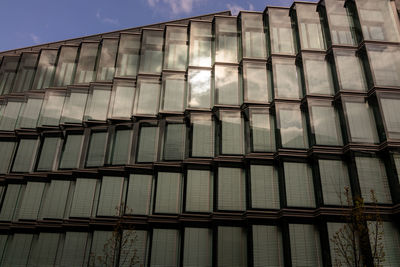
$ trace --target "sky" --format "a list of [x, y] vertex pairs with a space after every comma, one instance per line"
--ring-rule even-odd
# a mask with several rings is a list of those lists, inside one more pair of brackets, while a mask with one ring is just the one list
[[231, 10], [233, 14], [237, 14], [239, 10], [248, 10], [263, 11], [267, 5], [276, 6], [290, 6], [294, 0], [62, 0], [0, 0], [1, 5], [0, 28], [0, 51], [3, 51], [84, 36], [146, 25], [227, 10]]

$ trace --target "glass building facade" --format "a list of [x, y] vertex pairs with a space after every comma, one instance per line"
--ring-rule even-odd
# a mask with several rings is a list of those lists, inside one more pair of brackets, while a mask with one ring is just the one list
[[[115, 253], [119, 259], [135, 256], [135, 266], [333, 266], [336, 258], [331, 238], [345, 222], [346, 203], [345, 188], [354, 196], [362, 196], [371, 213], [378, 212], [383, 220], [384, 266], [400, 266], [400, 29], [397, 0], [322, 0], [318, 3], [296, 2], [289, 8], [268, 7], [262, 12], [242, 11], [236, 16], [223, 12], [4, 52], [0, 53], [0, 266], [103, 266], [104, 247], [113, 237], [116, 225], [122, 225], [122, 236], [126, 236], [131, 246], [116, 245]], [[377, 204], [370, 200], [371, 188], [375, 192]], [[119, 266], [132, 266], [121, 261]]]

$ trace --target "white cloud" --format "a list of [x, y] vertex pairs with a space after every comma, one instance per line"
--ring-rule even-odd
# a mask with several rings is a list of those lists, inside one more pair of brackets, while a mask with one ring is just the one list
[[35, 35], [37, 34], [31, 33], [29, 35], [32, 40], [35, 44], [39, 44], [40, 43], [40, 39], [39, 36]]
[[191, 13], [194, 7], [197, 6], [202, 3], [206, 2], [208, 0], [147, 0], [148, 5], [153, 8], [156, 8], [159, 12], [161, 9], [165, 11], [164, 7], [168, 7], [172, 15], [177, 15], [182, 13], [187, 14]]
[[115, 19], [107, 17], [102, 17], [101, 12], [100, 14], [100, 10], [97, 10], [96, 14], [96, 18], [102, 22], [107, 24], [118, 25], [119, 25], [119, 20], [117, 19]]
[[248, 3], [248, 8], [246, 8], [237, 4], [229, 4], [229, 3], [225, 6], [229, 9], [230, 9], [233, 15], [237, 15], [241, 10], [247, 10], [251, 11], [254, 10], [254, 5], [250, 3]]

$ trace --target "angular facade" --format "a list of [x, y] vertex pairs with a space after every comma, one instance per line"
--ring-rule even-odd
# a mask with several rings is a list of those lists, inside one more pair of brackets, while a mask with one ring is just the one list
[[[115, 257], [121, 266], [195, 266], [334, 266], [338, 258], [332, 239], [345, 222], [344, 215], [348, 210], [345, 188], [353, 197], [362, 196], [368, 213], [379, 214], [383, 221], [382, 243], [385, 254], [384, 266], [400, 266], [400, 26], [395, 0], [323, 0], [318, 3], [296, 2], [289, 8], [267, 7], [264, 12], [242, 11], [236, 16], [224, 12], [9, 51], [0, 53], [0, 266], [107, 266], [104, 261]], [[123, 237], [116, 246], [115, 237], [120, 231]], [[377, 200], [371, 200], [371, 189]], [[373, 238], [367, 241], [372, 248]]]

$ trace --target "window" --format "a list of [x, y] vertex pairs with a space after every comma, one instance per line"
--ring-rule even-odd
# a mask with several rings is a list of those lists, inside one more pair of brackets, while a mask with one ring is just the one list
[[214, 157], [214, 123], [211, 114], [191, 114], [190, 118], [191, 122], [191, 138], [190, 157]]
[[62, 151], [59, 168], [62, 169], [70, 169], [77, 168], [79, 164], [80, 160], [80, 156], [82, 145], [83, 139], [83, 135], [81, 134], [68, 134], [66, 137]]
[[4, 95], [10, 93], [14, 80], [16, 73], [18, 65], [19, 60], [19, 56], [4, 56], [1, 64], [0, 71], [0, 95]]
[[331, 160], [319, 159], [318, 161], [320, 177], [321, 181], [322, 188], [322, 192], [324, 205], [339, 205], [343, 206], [348, 204], [348, 201], [347, 196], [346, 190], [348, 190], [348, 197], [352, 198], [351, 197], [351, 190], [348, 170], [346, 165], [343, 161], [339, 160]]
[[134, 115], [138, 116], [142, 115], [153, 116], [157, 115], [159, 106], [160, 84], [158, 80], [152, 79], [138, 79], [138, 87], [136, 93], [135, 102], [135, 106]]
[[58, 126], [59, 124], [62, 111], [65, 98], [65, 93], [62, 91], [46, 91], [46, 93], [44, 101], [42, 106], [38, 123], [38, 126]]
[[212, 266], [212, 233], [211, 229], [203, 228], [196, 228], [186, 227], [184, 231], [184, 250], [183, 261], [183, 266]]
[[61, 240], [61, 233], [53, 233], [41, 232], [38, 238], [33, 244], [30, 254], [29, 259], [28, 266], [52, 266], [55, 264], [57, 253], [59, 243]]
[[142, 42], [140, 60], [140, 66], [139, 73], [145, 73], [160, 74], [162, 69], [163, 51], [162, 52], [163, 45], [163, 30], [142, 30]]
[[303, 59], [304, 75], [307, 92], [308, 94], [312, 94], [333, 95], [334, 93], [334, 89], [332, 80], [331, 71], [329, 63], [325, 60], [325, 56], [316, 55], [308, 54], [303, 54], [302, 61]]
[[112, 91], [112, 96], [110, 112], [111, 112], [110, 117], [117, 119], [119, 118], [130, 119], [133, 111], [133, 107], [135, 94], [135, 84], [132, 82], [127, 82], [120, 80], [114, 80], [114, 83]]
[[186, 200], [185, 211], [190, 212], [212, 212], [213, 206], [213, 178], [212, 173], [208, 170], [203, 170], [187, 169], [186, 186]]
[[185, 108], [186, 104], [186, 83], [184, 75], [163, 75], [162, 88], [162, 94], [160, 112], [183, 112]]
[[382, 115], [386, 130], [386, 134], [388, 139], [400, 139], [400, 100], [397, 95], [393, 94], [379, 94], [378, 100], [379, 98], [380, 106], [382, 111]]
[[289, 54], [293, 55], [295, 53], [294, 38], [293, 39], [294, 33], [292, 26], [292, 23], [289, 14], [289, 10], [283, 9], [278, 8], [268, 7], [268, 21], [269, 35], [271, 42], [270, 44], [271, 54]]
[[215, 79], [214, 77], [215, 85], [215, 104], [222, 105], [239, 105], [242, 103], [241, 94], [242, 96], [241, 88], [239, 85], [239, 69], [235, 66], [229, 66], [215, 65], [214, 71]]
[[287, 207], [299, 207], [316, 208], [315, 200], [313, 180], [311, 167], [307, 163], [284, 162], [283, 165], [285, 180]]
[[262, 58], [262, 59], [266, 58], [266, 47], [265, 43], [266, 37], [264, 31], [263, 19], [262, 14], [252, 13], [241, 13], [241, 24], [242, 40], [243, 58]]
[[85, 166], [88, 167], [95, 167], [102, 166], [104, 165], [106, 149], [107, 141], [107, 132], [103, 131], [95, 131], [91, 133], [90, 138], [89, 146]]
[[84, 88], [68, 89], [65, 100], [61, 119], [61, 123], [67, 123], [65, 124], [76, 123], [82, 123], [82, 121], [84, 114], [86, 104], [88, 95], [88, 89]]
[[188, 107], [192, 108], [199, 108], [210, 109], [212, 101], [211, 86], [211, 71], [207, 70], [189, 69], [188, 72], [189, 97]]
[[28, 266], [28, 259], [34, 235], [32, 234], [15, 233], [12, 237], [8, 239], [6, 250], [1, 263], [2, 266]]
[[[93, 234], [91, 246], [90, 251], [89, 262], [88, 266], [107, 266], [112, 265], [113, 259], [108, 255], [107, 254], [109, 253], [106, 248], [109, 246], [109, 240], [113, 239], [113, 232], [111, 231], [94, 231]], [[118, 253], [118, 251], [114, 252], [112, 253]]]
[[15, 144], [13, 141], [0, 141], [0, 174], [4, 174], [8, 172], [9, 168], [13, 155]]
[[156, 161], [157, 156], [158, 140], [158, 127], [156, 126], [146, 125], [142, 125], [140, 128], [137, 153], [137, 158], [136, 160], [138, 163], [143, 162], [151, 162]]
[[[382, 226], [379, 230], [383, 231], [379, 233], [378, 232], [377, 236], [383, 240], [379, 240], [378, 247], [382, 244], [383, 253], [384, 257], [384, 266], [395, 266], [400, 264], [400, 256], [398, 252], [400, 248], [400, 236], [398, 228], [393, 222], [388, 222], [384, 221]], [[375, 236], [376, 238], [375, 229], [375, 222], [368, 222], [369, 238], [371, 243], [371, 247], [374, 248], [375, 246]], [[376, 262], [373, 263], [376, 264]]]
[[319, 267], [323, 266], [321, 253], [319, 233], [316, 226], [305, 224], [289, 224], [290, 244], [292, 266], [312, 266]]
[[38, 163], [36, 169], [38, 171], [51, 171], [55, 169], [54, 163], [56, 161], [60, 142], [60, 138], [58, 137], [54, 137], [48, 136], [43, 139], [40, 153]]
[[123, 230], [122, 234], [123, 238], [122, 240], [126, 241], [125, 246], [122, 246], [120, 250], [120, 261], [119, 263], [121, 267], [127, 267], [134, 266], [138, 267], [146, 265], [147, 261], [146, 257], [148, 245], [147, 244], [148, 238], [147, 231], [137, 230]]
[[130, 174], [129, 178], [128, 189], [125, 214], [148, 215], [149, 213], [152, 191], [152, 183], [153, 179], [152, 175], [142, 174]]
[[122, 197], [124, 186], [124, 177], [103, 176], [102, 181], [97, 212], [97, 216], [116, 216], [120, 215], [122, 206], [121, 205]]
[[279, 227], [275, 226], [263, 225], [252, 225], [253, 243], [253, 263], [255, 267], [268, 266], [283, 267], [284, 263], [282, 239], [282, 233]]
[[190, 21], [190, 43], [189, 64], [190, 66], [207, 67], [211, 67], [212, 35], [212, 26], [210, 22]]
[[244, 90], [244, 102], [255, 102], [266, 103], [270, 101], [271, 99], [270, 86], [268, 82], [266, 64], [243, 62], [243, 68]]
[[7, 131], [13, 131], [15, 128], [18, 116], [19, 116], [21, 107], [23, 106], [23, 102], [21, 101], [9, 99], [0, 118], [0, 130]]
[[55, 86], [64, 86], [72, 84], [74, 78], [78, 51], [78, 47], [70, 46], [62, 46], [59, 52], [55, 74], [53, 84]]
[[274, 98], [286, 98], [299, 99], [302, 95], [300, 77], [299, 73], [299, 69], [296, 65], [294, 59], [274, 58], [273, 56], [272, 61], [273, 82], [274, 88]]
[[320, 18], [315, 5], [296, 3], [296, 9], [297, 21], [300, 38], [301, 48], [304, 49], [325, 50], [325, 45], [323, 35], [323, 31], [322, 26], [320, 22]]
[[32, 171], [34, 161], [35, 161], [36, 150], [38, 146], [38, 140], [36, 139], [21, 139], [19, 142], [12, 169], [12, 172], [28, 172]]
[[251, 195], [251, 207], [255, 209], [280, 209], [279, 185], [278, 178], [278, 173], [274, 166], [270, 165], [256, 165], [252, 164], [250, 167], [250, 173]]
[[[330, 251], [330, 255], [332, 266], [334, 266], [334, 264], [338, 264], [339, 266], [347, 264], [346, 259], [347, 261], [346, 257], [342, 256], [341, 253], [336, 252], [339, 247], [339, 245], [334, 238], [340, 230], [348, 229], [349, 226], [344, 223], [327, 222], [327, 226], [329, 241]], [[358, 243], [356, 243], [356, 255], [360, 255], [357, 253], [360, 253]], [[348, 254], [350, 255], [348, 260], [354, 261], [353, 256], [353, 252], [352, 252]], [[359, 242], [358, 237], [357, 237], [355, 242]], [[352, 250], [353, 248], [348, 247]], [[345, 234], [346, 236], [347, 238], [347, 234]], [[349, 246], [353, 247], [352, 245]]]
[[153, 231], [151, 252], [150, 267], [166, 266], [173, 267], [173, 266], [177, 267], [179, 263], [179, 231], [172, 229], [154, 229]]
[[19, 211], [18, 219], [36, 220], [38, 218], [39, 210], [41, 203], [43, 194], [45, 187], [45, 183], [43, 182], [28, 182], [25, 189], [22, 199], [21, 205]]
[[245, 174], [243, 169], [238, 168], [218, 167], [218, 210], [242, 211], [246, 210], [246, 190], [245, 185], [246, 183], [245, 178]]
[[250, 148], [251, 152], [271, 152], [275, 151], [275, 129], [274, 118], [269, 110], [259, 109], [252, 109], [248, 112], [250, 112], [250, 120], [249, 124], [250, 128]]
[[17, 205], [21, 198], [20, 194], [23, 194], [23, 189], [21, 190], [22, 187], [21, 184], [8, 184], [2, 204], [0, 215], [0, 220], [3, 221], [11, 221], [16, 217], [17, 209]]
[[96, 64], [96, 59], [97, 57], [99, 44], [97, 43], [81, 42], [80, 53], [77, 68], [74, 82], [75, 84], [80, 83], [87, 83], [92, 82], [94, 81], [94, 77]]
[[22, 53], [18, 69], [13, 87], [13, 93], [24, 92], [30, 90], [35, 73], [36, 63], [37, 63], [38, 55], [37, 53]]
[[218, 266], [222, 266], [243, 267], [247, 266], [247, 244], [246, 229], [239, 227], [224, 227], [220, 226], [218, 229]]
[[164, 172], [158, 172], [156, 189], [155, 204], [154, 213], [167, 213], [176, 214], [180, 213], [181, 209], [181, 190], [182, 186], [181, 175], [180, 173]]
[[284, 148], [296, 148], [303, 149], [308, 147], [308, 143], [305, 118], [304, 114], [302, 113], [299, 105], [282, 105], [276, 104], [277, 118], [277, 128], [279, 129], [280, 135], [281, 146]]
[[40, 53], [39, 59], [32, 87], [32, 89], [44, 89], [50, 87], [54, 75], [57, 56], [58, 51], [57, 50], [49, 49], [42, 49]]
[[41, 213], [40, 217], [43, 218], [59, 219], [63, 219], [70, 187], [70, 181], [66, 180], [52, 180], [43, 198], [43, 204], [41, 209]]
[[110, 147], [112, 147], [109, 157], [110, 157], [109, 162], [112, 165], [124, 165], [129, 163], [130, 162], [130, 158], [132, 143], [132, 139], [133, 131], [130, 129], [119, 128], [121, 129], [116, 129], [116, 130], [113, 137], [114, 137], [111, 141]]
[[379, 143], [373, 112], [369, 105], [363, 99], [357, 100], [344, 99], [344, 108], [348, 126], [349, 136], [349, 142], [375, 143]]
[[105, 121], [107, 118], [108, 111], [111, 93], [111, 86], [94, 85], [90, 88], [90, 92], [88, 98], [85, 113], [84, 120], [91, 121]]
[[165, 129], [165, 131], [163, 157], [164, 160], [183, 160], [185, 155], [185, 151], [186, 129], [186, 125], [179, 123], [167, 123]]
[[96, 81], [110, 81], [113, 79], [115, 71], [115, 67], [116, 59], [118, 48], [118, 44], [119, 40], [117, 39], [105, 38], [103, 39], [102, 40], [101, 47], [101, 51], [98, 62], [97, 67], [97, 76]]
[[92, 179], [78, 178], [75, 184], [75, 190], [73, 195], [70, 213], [70, 217], [91, 217], [93, 207], [97, 181], [96, 179]]
[[165, 52], [164, 59], [164, 69], [173, 70], [180, 70], [185, 71], [187, 63], [187, 48], [188, 50], [187, 41], [188, 37], [187, 36], [187, 27], [180, 27], [167, 25], [166, 28]]
[[244, 134], [243, 119], [241, 115], [240, 111], [220, 111], [221, 130], [220, 141], [221, 142], [220, 147], [220, 154], [235, 155], [239, 155], [243, 154], [244, 150]]
[[19, 115], [16, 128], [36, 128], [42, 105], [43, 101], [43, 99], [41, 96], [29, 95], [27, 100], [22, 107], [20, 112]]
[[214, 17], [215, 22], [215, 61], [217, 62], [238, 63], [238, 37], [237, 24], [236, 19], [230, 18]]
[[371, 190], [373, 190], [377, 203], [387, 204], [391, 204], [392, 200], [389, 187], [388, 180], [384, 163], [381, 159], [374, 157], [366, 157], [356, 156], [355, 159], [359, 183], [362, 197], [366, 203], [373, 203], [372, 194]]
[[309, 102], [309, 109], [310, 117], [312, 125], [313, 136], [315, 139], [315, 144], [320, 145], [326, 145], [339, 146], [343, 145], [341, 131], [340, 123], [337, 111], [330, 102], [322, 103], [324, 102]]
[[334, 51], [334, 57], [340, 90], [367, 91], [367, 82], [364, 74], [364, 70], [360, 59], [354, 51], [346, 51], [340, 50], [342, 51]]
[[120, 38], [118, 54], [116, 65], [116, 76], [121, 77], [129, 77], [131, 78], [137, 75], [138, 64], [139, 62], [140, 40], [140, 35], [136, 34], [121, 33]]
[[64, 245], [62, 249], [60, 257], [61, 257], [60, 262], [60, 266], [82, 266], [88, 256], [89, 252], [87, 247], [88, 233], [82, 232], [66, 232], [65, 236]]

